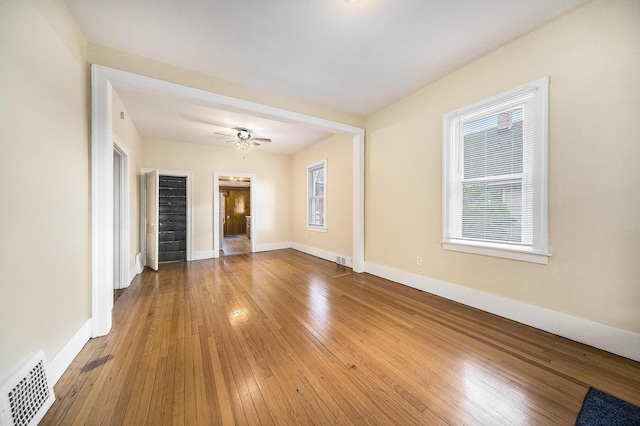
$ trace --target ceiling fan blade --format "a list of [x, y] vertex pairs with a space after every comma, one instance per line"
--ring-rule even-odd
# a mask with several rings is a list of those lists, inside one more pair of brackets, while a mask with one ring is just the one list
[[229, 133], [215, 132], [214, 133], [214, 134], [220, 136], [233, 137], [234, 135]]
[[251, 140], [263, 142], [271, 142], [271, 139], [267, 138], [253, 138], [252, 136]]
[[251, 139], [248, 141], [250, 141], [252, 145], [256, 146], [260, 146], [261, 144], [255, 141], [255, 139]]

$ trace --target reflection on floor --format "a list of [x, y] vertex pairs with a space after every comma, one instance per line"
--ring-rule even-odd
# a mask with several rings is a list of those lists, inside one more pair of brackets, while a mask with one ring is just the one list
[[226, 256], [231, 255], [247, 253], [251, 252], [251, 243], [246, 235], [238, 235], [234, 236], [225, 236], [223, 241], [223, 245], [220, 251], [222, 256]]

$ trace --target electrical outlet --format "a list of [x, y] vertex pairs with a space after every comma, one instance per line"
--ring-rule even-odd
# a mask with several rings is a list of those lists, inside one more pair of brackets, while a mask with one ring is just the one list
[[416, 260], [416, 264], [418, 265], [422, 265], [422, 258], [421, 256], [417, 256]]

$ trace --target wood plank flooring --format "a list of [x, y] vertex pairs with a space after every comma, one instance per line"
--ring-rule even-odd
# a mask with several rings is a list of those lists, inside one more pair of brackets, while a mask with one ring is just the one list
[[289, 249], [201, 261], [163, 264], [157, 273], [148, 270], [135, 279], [114, 305], [114, 327], [108, 336], [90, 340], [55, 387], [57, 400], [40, 424], [49, 425], [182, 425], [354, 425], [429, 425], [452, 424], [481, 425], [573, 425], [589, 385], [640, 405], [640, 364], [623, 358], [366, 274], [353, 274], [349, 269]]
[[240, 254], [251, 253], [251, 243], [247, 236], [248, 235], [237, 235], [230, 237], [225, 237], [221, 248], [219, 253], [223, 256], [235, 255]]

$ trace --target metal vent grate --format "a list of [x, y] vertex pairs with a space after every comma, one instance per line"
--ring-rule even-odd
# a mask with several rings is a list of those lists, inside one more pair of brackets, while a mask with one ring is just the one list
[[42, 418], [55, 399], [52, 388], [48, 382], [45, 367], [44, 354], [40, 351], [20, 368], [2, 387], [2, 413], [1, 423], [14, 426], [27, 426], [38, 423]]

